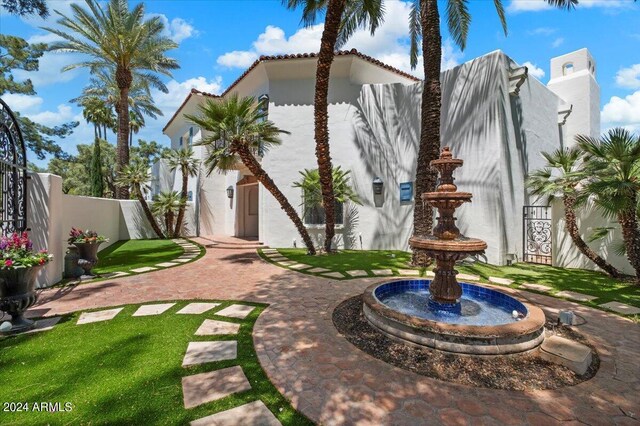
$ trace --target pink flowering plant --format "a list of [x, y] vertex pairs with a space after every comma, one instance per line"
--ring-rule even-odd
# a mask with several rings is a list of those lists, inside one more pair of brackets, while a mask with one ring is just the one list
[[2, 236], [0, 240], [0, 246], [1, 260], [0, 269], [9, 269], [28, 268], [43, 265], [50, 261], [54, 257], [45, 250], [34, 252], [32, 242], [29, 238], [27, 232], [19, 233], [14, 233], [9, 236]]
[[80, 243], [103, 242], [107, 242], [108, 240], [105, 236], [99, 235], [96, 231], [90, 230], [83, 230], [79, 228], [73, 227], [72, 228], [69, 234], [68, 244]]

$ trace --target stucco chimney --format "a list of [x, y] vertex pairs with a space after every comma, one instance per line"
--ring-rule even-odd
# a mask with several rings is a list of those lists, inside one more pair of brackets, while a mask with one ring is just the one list
[[549, 89], [559, 96], [563, 101], [560, 106], [568, 104], [572, 104], [572, 111], [561, 128], [565, 146], [571, 146], [575, 143], [574, 138], [578, 133], [596, 137], [600, 135], [600, 88], [595, 78], [597, 69], [595, 61], [588, 49], [584, 48], [561, 56], [552, 58], [550, 67], [551, 77], [547, 85]]

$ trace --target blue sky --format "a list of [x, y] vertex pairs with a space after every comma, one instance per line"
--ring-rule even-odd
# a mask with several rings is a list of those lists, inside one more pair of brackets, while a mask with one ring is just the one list
[[[501, 49], [519, 63], [529, 65], [530, 74], [547, 83], [549, 76], [549, 58], [584, 47], [589, 48], [597, 63], [597, 78], [600, 85], [603, 129], [620, 124], [640, 132], [640, 4], [627, 0], [581, 0], [581, 5], [572, 12], [551, 9], [541, 0], [502, 0], [507, 7], [509, 31], [507, 38], [503, 34], [491, 0], [469, 0], [473, 18], [466, 50], [462, 52], [453, 45], [444, 27], [443, 67], [451, 67], [496, 49]], [[300, 26], [300, 12], [284, 10], [279, 1], [163, 1], [146, 1], [146, 13], [161, 15], [167, 24], [167, 34], [179, 43], [179, 48], [169, 53], [182, 65], [171, 78], [166, 78], [170, 94], [155, 93], [156, 102], [166, 115], [157, 121], [150, 121], [137, 137], [168, 143], [161, 129], [192, 87], [214, 93], [220, 93], [261, 54], [299, 53], [317, 51], [323, 23], [309, 28]], [[85, 71], [60, 72], [61, 67], [78, 59], [76, 55], [51, 52], [42, 58], [40, 71], [33, 73], [17, 73], [16, 78], [32, 77], [37, 92], [35, 96], [5, 95], [5, 99], [18, 111], [44, 124], [55, 125], [74, 119], [82, 122], [72, 137], [60, 142], [65, 150], [75, 154], [75, 144], [92, 142], [93, 130], [81, 120], [81, 110], [67, 101], [79, 94], [89, 78]], [[365, 30], [357, 33], [346, 45], [409, 72], [407, 29], [408, 2], [386, 0], [386, 21], [372, 38]], [[5, 34], [17, 35], [31, 41], [52, 41], [54, 37], [38, 27], [44, 25], [55, 25], [55, 13], [45, 22], [38, 18], [21, 19], [3, 14], [0, 18], [0, 30]], [[53, 0], [48, 2], [51, 9], [69, 14], [71, 1]]]

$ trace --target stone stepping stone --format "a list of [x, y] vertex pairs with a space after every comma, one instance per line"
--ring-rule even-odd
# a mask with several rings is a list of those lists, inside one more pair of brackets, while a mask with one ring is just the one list
[[112, 319], [124, 308], [114, 308], [116, 309], [111, 309], [93, 312], [86, 312], [82, 313], [77, 322], [78, 325], [82, 324], [86, 324], [96, 322], [107, 321]]
[[598, 305], [600, 306], [618, 313], [627, 315], [640, 314], [640, 308], [619, 302], [613, 301], [604, 304]]
[[237, 341], [205, 341], [203, 342], [190, 342], [187, 349], [185, 356], [182, 363], [182, 367], [212, 362], [227, 360], [232, 360], [237, 358]]
[[226, 322], [208, 319], [205, 319], [201, 325], [196, 331], [195, 335], [201, 336], [216, 335], [220, 335], [237, 334], [240, 328], [240, 324]]
[[132, 316], [137, 317], [142, 316], [146, 316], [159, 315], [163, 313], [175, 305], [175, 303], [168, 303], [164, 304], [156, 304], [144, 305], [140, 306]]
[[175, 260], [186, 259], [192, 259], [196, 257], [198, 255], [194, 254], [185, 254], [176, 258]]
[[312, 269], [311, 269], [305, 272], [317, 273], [328, 272], [330, 272], [330, 270], [325, 268], [317, 267]]
[[179, 259], [174, 259], [175, 262], [186, 263], [186, 262], [190, 262], [193, 258], [177, 258]]
[[324, 273], [320, 275], [324, 277], [335, 278], [344, 278], [345, 276], [340, 272], [330, 272], [328, 273]]
[[289, 268], [293, 269], [298, 270], [309, 268], [312, 266], [310, 265], [298, 263], [296, 263], [294, 264], [289, 266]]
[[554, 363], [563, 365], [580, 375], [585, 374], [592, 361], [592, 353], [590, 348], [583, 344], [558, 336], [550, 336], [545, 339], [541, 346], [541, 349], [539, 353], [540, 357]]
[[552, 288], [552, 287], [540, 284], [532, 283], [525, 283], [521, 285], [521, 289], [522, 288], [539, 291], [542, 292], [548, 292], [553, 289]]
[[133, 269], [130, 271], [136, 273], [142, 273], [157, 270], [157, 268], [153, 267], [143, 267], [139, 268]]
[[24, 333], [25, 334], [34, 333], [51, 330], [61, 319], [61, 317], [51, 317], [47, 318], [40, 319], [35, 321], [35, 328]]
[[279, 250], [270, 248], [268, 249], [263, 249], [262, 252], [266, 254], [274, 253], [278, 253], [278, 251]]
[[256, 307], [252, 306], [235, 304], [227, 307], [215, 313], [215, 315], [224, 316], [234, 318], [243, 319], [247, 317]]
[[597, 299], [597, 297], [584, 294], [576, 292], [568, 291], [562, 291], [555, 294], [557, 296], [563, 297], [569, 299], [583, 302], [587, 302], [592, 300]]
[[105, 274], [101, 274], [101, 277], [104, 278], [111, 278], [109, 279], [117, 278], [129, 275], [131, 274], [129, 272], [125, 272], [119, 271], [117, 272], [109, 273]]
[[178, 263], [172, 262], [165, 262], [154, 265], [157, 267], [166, 268], [166, 267], [170, 267], [178, 265]]
[[476, 281], [480, 281], [480, 276], [468, 274], [459, 274], [456, 276], [457, 280], [463, 280]]
[[419, 270], [409, 269], [399, 269], [398, 271], [400, 275], [419, 276], [420, 276], [420, 272]]
[[270, 410], [266, 406], [262, 401], [258, 400], [196, 420], [190, 423], [191, 426], [210, 426], [233, 425], [280, 426], [281, 424]]
[[271, 260], [275, 262], [286, 261], [289, 259], [286, 257], [282, 256], [278, 256], [276, 257], [270, 257], [270, 261]]
[[393, 275], [393, 274], [392, 270], [388, 269], [383, 269], [379, 270], [373, 270], [371, 271], [374, 275], [378, 276], [382, 276]]
[[514, 281], [510, 279], [497, 277], [491, 277], [490, 275], [489, 280], [490, 283], [501, 285], [509, 285], [513, 283]]
[[[436, 277], [435, 276], [435, 273], [432, 271], [425, 271], [425, 277], [432, 278]], [[456, 277], [460, 278], [460, 274]]]
[[201, 314], [210, 310], [220, 305], [220, 303], [201, 303], [195, 302], [187, 305], [177, 312], [177, 314]]
[[367, 271], [363, 270], [349, 270], [351, 271], [346, 271], [347, 274], [353, 277], [360, 277], [367, 276], [369, 275]]
[[294, 265], [298, 262], [292, 261], [286, 261], [284, 262], [279, 262], [278, 264], [282, 266], [288, 267], [289, 266]]
[[226, 397], [232, 394], [245, 391], [250, 390], [251, 386], [240, 366], [235, 366], [210, 372], [193, 375], [182, 378], [183, 398], [185, 408], [191, 408]]

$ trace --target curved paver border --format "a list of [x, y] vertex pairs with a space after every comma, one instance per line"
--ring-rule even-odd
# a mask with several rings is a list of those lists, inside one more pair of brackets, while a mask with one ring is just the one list
[[547, 316], [555, 319], [560, 309], [572, 309], [580, 318], [578, 330], [589, 338], [601, 357], [599, 373], [592, 379], [573, 387], [550, 391], [521, 392], [480, 389], [438, 381], [396, 368], [363, 353], [354, 347], [334, 329], [331, 316], [334, 308], [345, 299], [361, 293], [368, 286], [385, 278], [369, 278], [345, 281], [325, 279], [279, 268], [261, 260], [252, 249], [244, 251], [219, 249], [208, 251], [204, 258], [191, 268], [172, 268], [138, 276], [120, 278], [110, 283], [86, 284], [59, 295], [56, 289], [46, 291], [35, 309], [47, 311], [47, 315], [55, 315], [73, 310], [143, 302], [179, 299], [228, 299], [270, 303], [255, 322], [253, 340], [261, 365], [279, 391], [298, 409], [313, 420], [333, 424], [352, 424], [356, 422], [399, 425], [420, 423], [428, 419], [430, 424], [448, 423], [456, 420], [489, 424], [549, 424], [577, 420], [591, 424], [636, 422], [640, 408], [637, 396], [640, 385], [637, 361], [640, 356], [640, 327], [629, 320], [572, 302], [511, 288], [497, 287], [542, 308]]

